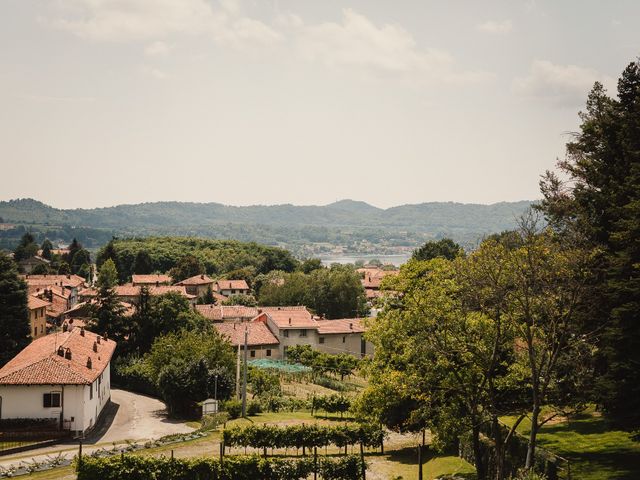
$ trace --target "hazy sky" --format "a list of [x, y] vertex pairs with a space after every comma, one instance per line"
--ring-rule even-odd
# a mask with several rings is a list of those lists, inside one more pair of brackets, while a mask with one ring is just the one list
[[447, 1], [218, 0], [0, 0], [0, 198], [33, 197], [57, 207], [89, 207], [162, 200], [211, 201], [237, 205], [285, 203], [322, 204], [345, 198], [362, 199], [380, 207], [429, 201], [491, 202], [538, 198], [538, 176], [563, 154], [568, 132], [577, 130], [579, 111], [594, 80], [613, 88], [622, 69], [640, 54], [640, 1], [624, 1]]

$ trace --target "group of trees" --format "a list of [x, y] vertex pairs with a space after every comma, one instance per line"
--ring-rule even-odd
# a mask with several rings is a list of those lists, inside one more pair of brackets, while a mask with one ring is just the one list
[[[121, 283], [127, 282], [133, 273], [146, 274], [156, 272], [169, 272], [176, 282], [195, 275], [204, 273], [217, 276], [225, 275], [229, 278], [251, 279], [256, 275], [267, 273], [273, 270], [292, 271], [298, 267], [298, 262], [288, 251], [275, 247], [229, 240], [212, 240], [188, 237], [150, 237], [146, 238], [113, 239], [98, 252], [97, 259], [98, 266], [108, 259], [112, 259], [119, 273], [119, 279]], [[236, 273], [241, 276], [235, 277]]]
[[30, 342], [29, 313], [27, 299], [27, 285], [19, 276], [15, 262], [8, 256], [0, 251], [0, 368], [12, 358]]
[[352, 375], [359, 365], [360, 361], [352, 355], [346, 353], [332, 354], [324, 353], [313, 349], [308, 345], [296, 345], [290, 346], [287, 350], [287, 359], [291, 362], [299, 363], [312, 369], [313, 374], [317, 375], [330, 373], [340, 376], [342, 381], [346, 377]]
[[[361, 412], [399, 431], [431, 429], [440, 444], [447, 444], [468, 430], [472, 432], [478, 478], [487, 478], [487, 466], [482, 464], [480, 426], [486, 422], [492, 426], [496, 463], [496, 478], [503, 478], [501, 467], [506, 445], [513, 430], [503, 438], [499, 420], [505, 414], [519, 414], [518, 423], [527, 415], [532, 423], [525, 468], [533, 466], [538, 429], [557, 413], [580, 407], [585, 400], [585, 369], [579, 368], [581, 357], [589, 366], [590, 351], [585, 348], [583, 327], [576, 317], [585, 283], [584, 266], [590, 258], [589, 252], [565, 241], [549, 229], [538, 230], [530, 217], [523, 221], [516, 248], [494, 240], [486, 240], [474, 253], [449, 260], [441, 257], [426, 261], [413, 260], [404, 266], [398, 276], [387, 281], [387, 286], [397, 293], [372, 325], [369, 336], [377, 352], [369, 367], [370, 385], [360, 401]], [[543, 406], [554, 412], [541, 415]]]
[[360, 276], [352, 266], [334, 264], [330, 267], [314, 268], [307, 273], [300, 271], [290, 273], [275, 271], [267, 275], [257, 277], [254, 284], [254, 288], [257, 293], [257, 300], [260, 305], [271, 306], [304, 305], [310, 308], [316, 313], [330, 319], [341, 318], [351, 318], [364, 315], [368, 312], [364, 290], [362, 286]]
[[19, 243], [14, 252], [14, 260], [17, 262], [35, 256], [41, 251], [41, 257], [49, 261], [48, 265], [43, 264], [35, 266], [32, 272], [34, 274], [45, 274], [49, 273], [58, 274], [76, 274], [88, 279], [91, 274], [91, 260], [90, 253], [74, 238], [68, 248], [68, 252], [61, 255], [53, 253], [53, 246], [50, 240], [45, 238], [41, 246], [37, 244], [33, 235], [31, 232], [26, 232], [21, 238]]
[[[368, 368], [370, 384], [358, 402], [358, 413], [400, 431], [431, 429], [440, 445], [449, 443], [465, 432], [471, 432], [478, 478], [505, 478], [504, 461], [510, 438], [521, 421], [527, 417], [531, 423], [524, 468], [531, 469], [535, 462], [537, 437], [541, 427], [557, 415], [579, 411], [587, 402], [596, 402], [621, 428], [640, 428], [640, 230], [640, 63], [634, 62], [625, 70], [618, 84], [618, 100], [608, 97], [598, 83], [590, 94], [580, 131], [567, 146], [567, 158], [559, 164], [563, 177], [548, 171], [540, 185], [545, 199], [536, 209], [545, 217], [542, 223], [533, 211], [521, 218], [519, 230], [491, 236], [467, 256], [431, 245], [416, 252], [397, 277], [385, 279], [385, 288], [395, 291], [367, 334], [377, 350]], [[491, 466], [482, 463], [480, 427], [486, 427], [493, 450]], [[509, 430], [500, 425], [501, 415], [515, 415], [517, 419]]]

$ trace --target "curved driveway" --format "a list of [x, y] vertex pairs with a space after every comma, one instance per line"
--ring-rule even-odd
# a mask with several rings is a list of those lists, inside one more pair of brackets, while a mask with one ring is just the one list
[[111, 401], [97, 430], [91, 433], [84, 442], [88, 443], [118, 442], [130, 440], [155, 439], [166, 435], [178, 433], [188, 433], [193, 429], [178, 421], [168, 419], [166, 413], [165, 406], [161, 401], [151, 397], [123, 390], [111, 389]]

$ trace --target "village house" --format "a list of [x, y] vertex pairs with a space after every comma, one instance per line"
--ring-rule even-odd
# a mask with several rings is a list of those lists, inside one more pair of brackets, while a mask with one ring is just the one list
[[316, 348], [320, 351], [331, 354], [344, 353], [348, 353], [364, 357], [373, 353], [373, 345], [365, 339], [363, 335], [365, 329], [361, 319], [357, 318], [351, 319], [319, 320], [317, 322], [318, 344]]
[[206, 318], [214, 322], [242, 322], [249, 321], [256, 317], [259, 313], [257, 308], [239, 305], [229, 305], [231, 306], [207, 304], [208, 305], [196, 305], [196, 310]]
[[26, 274], [30, 274], [37, 266], [42, 265], [48, 268], [50, 261], [37, 255], [36, 256], [32, 256], [28, 258], [18, 261], [18, 266], [20, 271]]
[[91, 430], [97, 423], [101, 413], [110, 399], [110, 362], [116, 346], [115, 342], [80, 328], [75, 328], [63, 333], [53, 333], [36, 339], [5, 365], [0, 371], [0, 419], [20, 418], [25, 419], [55, 419], [61, 428], [81, 434]]
[[[116, 297], [121, 302], [136, 305], [139, 303], [140, 296], [142, 287], [129, 284], [119, 285], [114, 287]], [[184, 286], [168, 285], [161, 285], [148, 287], [149, 295], [153, 296], [157, 296], [172, 292], [177, 293], [187, 298], [191, 305], [195, 307], [197, 296], [189, 294]], [[81, 291], [79, 297], [82, 302], [89, 302], [94, 300], [98, 296], [98, 291], [94, 288], [89, 288]]]
[[163, 274], [133, 274], [132, 277], [132, 282], [131, 282], [133, 286], [149, 286], [171, 285], [172, 279], [169, 275]]
[[210, 288], [213, 290], [214, 280], [205, 274], [201, 274], [188, 278], [177, 283], [175, 285], [184, 287], [188, 293], [197, 297], [201, 297], [205, 295]]
[[280, 356], [286, 359], [286, 351], [289, 346], [298, 345], [309, 345], [316, 349], [318, 344], [317, 327], [317, 322], [309, 311], [303, 306], [296, 306], [292, 307], [262, 307], [258, 316], [251, 321], [265, 323], [279, 341]]
[[214, 291], [226, 297], [233, 295], [249, 295], [251, 292], [250, 288], [245, 280], [220, 280], [215, 282]]
[[46, 323], [47, 315], [46, 310], [51, 305], [50, 302], [43, 300], [33, 295], [28, 295], [28, 302], [30, 326], [31, 335], [33, 340], [41, 337], [47, 334], [47, 321]]
[[398, 270], [384, 270], [378, 267], [364, 267], [357, 270], [362, 277], [361, 282], [365, 290], [366, 298], [370, 301], [380, 297], [382, 293], [380, 289], [382, 281], [387, 275], [398, 275]]
[[240, 345], [240, 350], [244, 350], [245, 336], [245, 328], [247, 331], [247, 344], [248, 358], [251, 360], [256, 359], [267, 358], [276, 359], [280, 358], [279, 342], [264, 322], [251, 322], [239, 323], [225, 322], [223, 323], [215, 323], [214, 326], [219, 333], [224, 337], [236, 348]]
[[28, 286], [29, 293], [39, 295], [46, 289], [50, 289], [50, 287], [57, 287], [66, 292], [70, 303], [69, 308], [77, 303], [79, 291], [85, 286], [85, 279], [77, 275], [70, 274], [66, 275], [49, 274], [35, 275], [28, 274], [23, 277]]

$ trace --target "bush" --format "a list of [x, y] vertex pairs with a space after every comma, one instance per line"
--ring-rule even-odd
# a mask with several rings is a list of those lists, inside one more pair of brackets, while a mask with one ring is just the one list
[[227, 413], [230, 419], [236, 419], [240, 417], [242, 412], [242, 403], [238, 400], [232, 400], [234, 399], [223, 402], [222, 406], [222, 410]]
[[256, 415], [262, 412], [262, 407], [259, 401], [253, 400], [247, 403], [247, 415], [252, 416]]
[[225, 423], [229, 420], [229, 416], [227, 412], [219, 412], [219, 413], [204, 415], [201, 421], [201, 426], [199, 430], [204, 431], [216, 430], [220, 425]]
[[333, 427], [314, 424], [308, 425], [302, 424], [282, 427], [267, 425], [252, 425], [244, 428], [236, 427], [224, 430], [223, 435], [224, 445], [231, 447], [276, 448], [303, 448], [324, 447], [330, 445], [341, 447], [362, 443], [366, 447], [380, 447], [385, 433], [378, 427], [359, 425], [341, 425]]
[[[308, 478], [314, 471], [313, 459], [309, 458], [292, 460], [278, 459], [262, 459], [256, 456], [225, 457], [223, 462], [210, 458], [182, 459], [158, 458], [125, 455], [106, 458], [83, 457], [82, 461], [76, 463], [77, 480], [118, 480], [122, 479], [135, 480], [159, 479], [166, 480], [187, 480], [196, 478], [200, 480], [302, 480]], [[361, 477], [362, 462], [358, 457], [348, 456], [337, 459], [319, 458], [317, 471], [324, 480], [357, 480]]]

